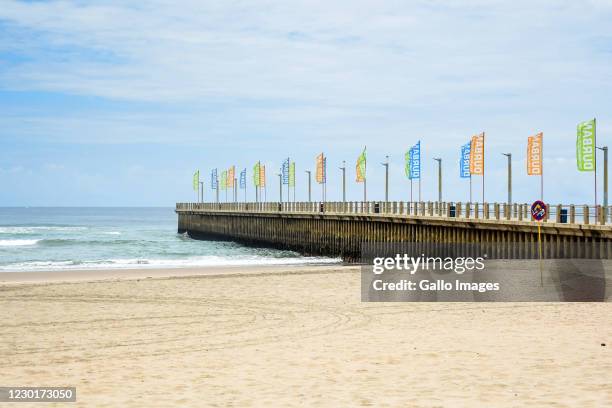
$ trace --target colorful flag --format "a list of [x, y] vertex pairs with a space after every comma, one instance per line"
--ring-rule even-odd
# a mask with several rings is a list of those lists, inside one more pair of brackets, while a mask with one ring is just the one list
[[227, 173], [229, 173], [225, 170], [221, 173], [220, 188], [221, 190], [225, 190], [227, 187]]
[[480, 134], [473, 136], [471, 140], [470, 153], [470, 175], [484, 175], [484, 139], [485, 135], [484, 132]]
[[533, 136], [528, 136], [527, 155], [527, 171], [528, 175], [543, 175], [543, 133], [541, 132]]
[[410, 169], [410, 179], [420, 179], [420, 174], [421, 150], [420, 141], [410, 149], [409, 171]]
[[260, 170], [259, 175], [260, 173], [259, 177], [260, 187], [265, 187], [266, 185], [266, 180], [265, 165], [261, 165], [259, 169]]
[[218, 187], [218, 174], [217, 169], [213, 169], [211, 172], [211, 188], [213, 189], [217, 189]]
[[199, 189], [199, 185], [200, 173], [198, 169], [194, 174], [193, 177], [193, 189], [194, 191], [198, 191]]
[[235, 179], [235, 166], [231, 166], [228, 170], [227, 175], [227, 186], [228, 188], [232, 188], [234, 187]]
[[247, 169], [245, 168], [241, 171], [240, 176], [240, 181], [239, 181], [241, 190], [242, 189], [246, 189], [246, 175]]
[[409, 179], [411, 179], [411, 175], [410, 171], [411, 165], [411, 157], [412, 149], [409, 149], [405, 154], [405, 176]]
[[577, 154], [577, 166], [579, 171], [588, 172], [595, 171], [595, 165], [596, 121], [594, 119], [578, 124], [577, 129], [576, 156]]
[[295, 162], [291, 162], [289, 169], [289, 187], [295, 187]]
[[363, 151], [359, 156], [357, 160], [356, 167], [356, 181], [357, 183], [361, 183], [365, 181], [366, 179], [367, 157], [366, 159], [366, 148], [365, 146]]
[[260, 162], [258, 162], [254, 165], [253, 170], [253, 174], [254, 186], [256, 187], [260, 187], [260, 173], [261, 175], [260, 166], [261, 168]]
[[322, 153], [316, 157], [316, 182], [320, 184], [325, 183], [326, 181], [326, 159], [323, 153]]
[[471, 144], [471, 142], [469, 142], [461, 146], [460, 169], [460, 178], [467, 178], [471, 177], [470, 168]]
[[282, 175], [282, 184], [287, 185], [289, 184], [289, 175], [290, 159], [288, 158], [283, 162], [281, 171]]

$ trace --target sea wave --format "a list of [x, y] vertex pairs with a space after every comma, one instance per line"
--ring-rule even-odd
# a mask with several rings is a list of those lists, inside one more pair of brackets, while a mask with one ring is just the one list
[[6, 240], [0, 240], [0, 247], [26, 246], [31, 246], [35, 245], [40, 241], [42, 240], [38, 239], [8, 239]]
[[1, 271], [28, 271], [82, 269], [99, 269], [164, 268], [203, 267], [228, 266], [263, 266], [286, 265], [308, 265], [337, 264], [343, 262], [338, 258], [308, 257], [278, 258], [258, 257], [234, 257], [230, 258], [214, 256], [205, 256], [183, 259], [120, 259], [73, 261], [33, 261], [16, 263], [0, 266]]
[[80, 231], [87, 230], [89, 227], [77, 226], [0, 226], [0, 234], [33, 234], [43, 232], [63, 232]]
[[132, 244], [136, 242], [141, 243], [146, 241], [142, 240], [137, 240], [137, 241], [126, 239], [85, 239], [82, 237], [77, 238], [72, 238], [68, 239], [62, 238], [49, 238], [40, 240], [40, 245], [46, 247], [59, 247], [63, 246], [86, 245], [92, 246], [95, 245], [106, 246], [121, 245]]

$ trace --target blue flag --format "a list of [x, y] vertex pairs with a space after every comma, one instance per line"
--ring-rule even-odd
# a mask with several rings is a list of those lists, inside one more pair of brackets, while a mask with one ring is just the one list
[[286, 184], [285, 185], [289, 184], [289, 173], [290, 159], [288, 158], [283, 162], [282, 167], [281, 174], [282, 172], [282, 184]]
[[240, 176], [240, 187], [241, 189], [245, 189], [246, 187], [246, 168], [245, 168], [241, 171]]
[[421, 152], [420, 141], [410, 149], [410, 172], [409, 179], [420, 179], [421, 171], [420, 173]]
[[460, 178], [471, 178], [470, 167], [470, 160], [471, 146], [471, 142], [469, 142], [462, 146], [461, 146], [460, 169]]
[[213, 169], [211, 173], [211, 188], [213, 189], [217, 189], [218, 187], [218, 178], [217, 169]]

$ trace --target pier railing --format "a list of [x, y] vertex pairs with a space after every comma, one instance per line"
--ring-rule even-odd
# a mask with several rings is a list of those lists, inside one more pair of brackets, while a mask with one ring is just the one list
[[[376, 214], [392, 216], [405, 216], [484, 220], [494, 220], [514, 222], [534, 222], [531, 217], [529, 204], [443, 202], [427, 202], [377, 201], [359, 202], [352, 201], [348, 202], [251, 202], [217, 203], [176, 203], [176, 211], [212, 211], [235, 212], [272, 212], [305, 213]], [[597, 224], [601, 225], [612, 224], [612, 214], [611, 207], [580, 205], [549, 204], [546, 219], [542, 222], [551, 223], [578, 224]]]

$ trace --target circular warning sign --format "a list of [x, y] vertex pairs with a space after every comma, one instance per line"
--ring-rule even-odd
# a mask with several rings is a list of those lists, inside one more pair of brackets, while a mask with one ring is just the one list
[[540, 200], [536, 200], [531, 206], [531, 214], [532, 218], [536, 221], [541, 221], [546, 217], [547, 211], [547, 205], [542, 201]]

